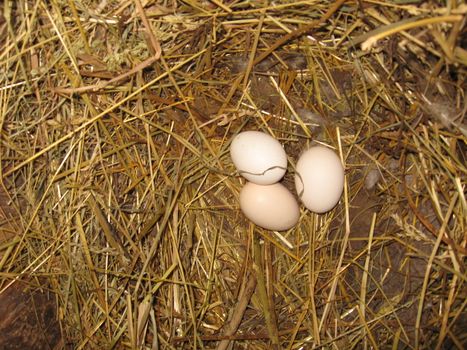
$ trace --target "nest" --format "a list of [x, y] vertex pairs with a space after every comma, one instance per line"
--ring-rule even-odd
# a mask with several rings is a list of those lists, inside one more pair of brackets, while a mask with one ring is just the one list
[[[0, 4], [0, 124], [1, 128], [0, 247], [0, 311], [0, 348], [147, 349], [312, 349], [413, 349], [462, 349], [467, 346], [466, 281], [465, 263], [466, 251], [466, 88], [467, 46], [465, 28], [467, 8], [462, 2], [416, 1], [142, 1], [20, 1]], [[231, 139], [241, 130], [261, 130], [277, 138], [287, 151], [291, 175], [300, 152], [317, 142], [336, 149], [345, 165], [346, 177], [343, 198], [333, 210], [321, 216], [302, 209], [299, 225], [286, 232], [270, 232], [249, 223], [238, 208], [238, 192], [245, 181], [237, 174], [228, 154]], [[293, 176], [287, 174], [282, 183], [293, 190]]]

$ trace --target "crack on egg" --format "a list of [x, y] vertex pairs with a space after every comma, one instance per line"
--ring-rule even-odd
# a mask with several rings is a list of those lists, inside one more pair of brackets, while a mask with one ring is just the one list
[[242, 170], [239, 170], [238, 173], [243, 176], [243, 174], [251, 175], [256, 176], [263, 176], [268, 172], [275, 169], [287, 170], [287, 168], [286, 167], [278, 166], [274, 166], [267, 168], [267, 169], [260, 173], [255, 173]]
[[296, 172], [295, 174], [299, 179], [302, 186], [302, 190], [298, 193], [297, 192], [299, 199], [302, 199], [302, 197], [304, 193], [304, 191], [305, 185], [301, 175], [299, 172]]

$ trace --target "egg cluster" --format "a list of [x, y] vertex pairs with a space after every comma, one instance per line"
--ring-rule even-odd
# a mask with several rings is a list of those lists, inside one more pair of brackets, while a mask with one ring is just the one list
[[[300, 215], [299, 206], [293, 194], [279, 182], [283, 177], [287, 169], [287, 156], [282, 146], [276, 139], [265, 133], [257, 131], [246, 131], [238, 134], [232, 141], [230, 148], [230, 154], [237, 171], [248, 181], [240, 193], [240, 207], [245, 216], [257, 225], [270, 230], [280, 231], [290, 229], [298, 223]], [[324, 213], [332, 209], [340, 199], [344, 184], [344, 169], [338, 156], [331, 150], [322, 146], [314, 146], [305, 151], [300, 157], [296, 165], [295, 185], [298, 196], [303, 204], [310, 210], [316, 213]]]

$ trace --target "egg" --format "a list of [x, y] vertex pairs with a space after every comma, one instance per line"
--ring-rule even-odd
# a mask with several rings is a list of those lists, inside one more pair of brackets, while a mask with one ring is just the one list
[[279, 183], [268, 185], [259, 185], [251, 182], [247, 182], [240, 192], [240, 207], [245, 216], [257, 225], [266, 229], [278, 231], [287, 230], [296, 225], [299, 219], [300, 213], [298, 204], [294, 196], [286, 187]]
[[287, 166], [287, 156], [281, 144], [276, 139], [265, 133], [257, 131], [244, 131], [235, 136], [231, 143], [230, 150], [231, 158], [236, 168], [240, 174], [249, 181], [261, 185], [269, 185], [278, 182], [284, 176]]
[[300, 199], [307, 208], [313, 212], [318, 213], [324, 213], [332, 209], [338, 202], [342, 194], [344, 185], [344, 169], [338, 156], [335, 152], [328, 148], [321, 146], [314, 146], [303, 153], [300, 157], [296, 165], [295, 186]]

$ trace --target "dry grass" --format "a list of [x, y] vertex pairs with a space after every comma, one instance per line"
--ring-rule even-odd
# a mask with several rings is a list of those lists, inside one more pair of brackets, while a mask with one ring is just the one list
[[[465, 348], [467, 344], [466, 283], [466, 136], [466, 7], [462, 2], [370, 1], [276, 1], [80, 1], [21, 1], [0, 4], [0, 97], [1, 157], [0, 296], [21, 281], [54, 291], [64, 346], [77, 349], [128, 348], [180, 349], [309, 349]], [[330, 213], [318, 216], [303, 209], [298, 227], [279, 234], [260, 229], [247, 222], [239, 210], [237, 199], [243, 180], [236, 174], [228, 153], [229, 141], [238, 131], [263, 130], [279, 139], [289, 154], [290, 170], [283, 183], [291, 189], [293, 168], [301, 151], [316, 141], [335, 147], [346, 167], [346, 187], [341, 203]]]

